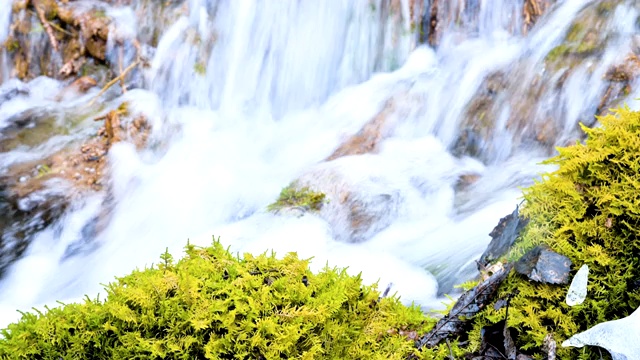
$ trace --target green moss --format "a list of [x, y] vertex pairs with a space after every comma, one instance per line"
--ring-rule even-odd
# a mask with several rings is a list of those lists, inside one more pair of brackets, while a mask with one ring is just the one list
[[573, 24], [572, 24], [565, 38], [566, 40], [567, 41], [572, 42], [579, 41], [580, 39], [584, 34], [584, 26], [581, 22], [577, 22]]
[[[575, 334], [602, 322], [627, 316], [640, 305], [640, 294], [635, 283], [640, 277], [640, 172], [640, 112], [622, 108], [598, 119], [603, 126], [591, 129], [583, 127], [588, 137], [586, 142], [558, 149], [560, 155], [545, 162], [559, 167], [556, 171], [543, 176], [542, 180], [524, 191], [526, 204], [521, 212], [531, 220], [509, 257], [516, 258], [535, 245], [546, 244], [558, 253], [568, 256], [573, 263], [574, 271], [584, 264], [589, 265], [590, 273], [587, 298], [583, 304], [570, 307], [564, 301], [569, 286], [548, 285], [531, 282], [513, 272], [500, 289], [500, 297], [517, 294], [511, 301], [508, 324], [519, 332], [517, 342], [519, 347], [542, 355], [541, 346], [546, 335], [551, 332], [558, 344]], [[497, 310], [490, 305], [478, 319], [471, 337], [477, 339], [480, 331], [487, 323], [496, 323], [504, 318], [505, 309]], [[599, 359], [599, 353], [595, 348], [576, 349], [558, 347], [558, 354], [561, 359]]]
[[316, 192], [307, 187], [299, 188], [295, 182], [282, 189], [278, 199], [267, 207], [269, 211], [274, 211], [288, 207], [300, 207], [309, 210], [320, 210], [325, 202], [326, 197], [324, 193]]
[[107, 14], [105, 10], [101, 9], [96, 9], [98, 10], [93, 11], [92, 16], [95, 18], [100, 19], [107, 18]]
[[206, 69], [205, 65], [201, 62], [196, 62], [194, 65], [194, 72], [199, 75], [202, 76], [206, 75]]
[[569, 50], [567, 45], [565, 44], [560, 44], [552, 49], [547, 55], [545, 59], [548, 62], [556, 62], [559, 58], [564, 57], [564, 55], [568, 53]]
[[608, 40], [607, 34], [610, 32], [604, 31], [610, 26], [611, 20], [611, 10], [620, 3], [620, 0], [593, 2], [580, 11], [567, 31], [561, 44], [552, 49], [546, 56], [545, 61], [557, 70], [566, 67], [572, 68], [586, 58], [597, 55], [603, 51]]
[[10, 38], [6, 40], [4, 45], [7, 51], [10, 52], [14, 52], [20, 48], [20, 44], [17, 40], [13, 38]]
[[607, 14], [614, 10], [614, 9], [619, 3], [619, 1], [614, 1], [610, 0], [608, 1], [601, 1], [598, 3], [597, 10], [600, 14]]
[[[273, 254], [254, 256], [247, 254], [240, 258], [230, 254], [216, 240], [211, 247], [199, 248], [190, 245], [186, 246], [186, 257], [176, 263], [165, 253], [160, 264], [152, 268], [136, 271], [106, 286], [107, 300], [87, 299], [82, 304], [69, 304], [35, 313], [24, 313], [20, 321], [0, 332], [0, 358], [25, 359], [273, 359], [289, 358], [310, 359], [405, 359], [412, 354], [425, 359], [444, 358], [450, 353], [446, 346], [418, 354], [410, 334], [426, 332], [436, 321], [424, 316], [417, 307], [405, 307], [394, 297], [381, 299], [375, 286], [362, 286], [360, 276], [348, 276], [344, 270], [327, 268], [315, 275], [308, 268], [308, 262], [289, 254], [279, 261]], [[463, 351], [453, 344], [453, 351], [459, 354]]]

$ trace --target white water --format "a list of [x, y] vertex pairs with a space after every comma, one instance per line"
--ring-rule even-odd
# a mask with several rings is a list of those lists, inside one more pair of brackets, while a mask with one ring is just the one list
[[[15, 309], [97, 294], [103, 284], [134, 269], [152, 264], [166, 248], [177, 256], [187, 241], [206, 246], [215, 234], [234, 251], [260, 253], [273, 248], [279, 254], [295, 250], [302, 258], [315, 257], [312, 264], [317, 270], [326, 264], [349, 267], [351, 273], [361, 272], [368, 283], [379, 279], [382, 288], [391, 282], [404, 301], [432, 307], [438, 304], [436, 279], [426, 268], [437, 275], [441, 291], [473, 274], [474, 261], [486, 247], [492, 227], [519, 202], [519, 186], [528, 184], [542, 169], [535, 164], [546, 156], [546, 149], [514, 146], [514, 133], [500, 125], [486, 164], [470, 158], [454, 158], [447, 150], [456, 139], [464, 109], [485, 76], [521, 58], [529, 59], [531, 76], [540, 69], [540, 61], [560, 39], [575, 15], [589, 0], [565, 0], [526, 38], [507, 32], [514, 22], [505, 20], [503, 2], [482, 2], [482, 27], [463, 35], [458, 31], [446, 32], [437, 52], [425, 47], [415, 48], [415, 37], [410, 35], [408, 2], [403, 1], [401, 21], [387, 15], [382, 22], [380, 0], [373, 7], [358, 1], [309, 2], [203, 1], [191, 0], [189, 12], [165, 31], [145, 76], [148, 90], [132, 90], [113, 104], [129, 99], [133, 111], [144, 112], [154, 125], [152, 149], [137, 153], [132, 145], [116, 144], [110, 153], [113, 204], [106, 228], [94, 238], [83, 238], [83, 230], [102, 209], [100, 196], [78, 203], [58, 224], [38, 234], [24, 258], [14, 264], [0, 284], [0, 327], [18, 318]], [[399, 200], [387, 215], [390, 225], [364, 243], [350, 244], [334, 240], [335, 226], [311, 214], [298, 218], [269, 214], [264, 209], [291, 180], [325, 167], [338, 172], [365, 197], [392, 193]], [[592, 104], [602, 86], [601, 76], [616, 53], [629, 47], [627, 38], [612, 44], [595, 70], [574, 73], [558, 97], [566, 110], [559, 120], [570, 137], [582, 110]], [[340, 159], [328, 164], [320, 164], [340, 143], [378, 113], [391, 98], [396, 106], [388, 120], [396, 126], [378, 153]], [[478, 173], [482, 177], [465, 192], [453, 190], [460, 174]], [[206, 62], [206, 75], [198, 75], [193, 67], [196, 62]], [[69, 247], [78, 250], [76, 255], [67, 256]]]

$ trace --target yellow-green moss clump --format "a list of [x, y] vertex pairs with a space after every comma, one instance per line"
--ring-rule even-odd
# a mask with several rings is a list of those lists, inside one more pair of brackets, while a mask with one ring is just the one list
[[[107, 300], [87, 299], [81, 304], [69, 304], [37, 314], [25, 313], [20, 321], [0, 332], [0, 359], [295, 359], [404, 359], [416, 352], [413, 337], [428, 330], [435, 322], [425, 317], [417, 307], [405, 307], [395, 298], [381, 298], [375, 287], [362, 286], [360, 277], [348, 276], [344, 270], [328, 269], [314, 275], [308, 268], [308, 262], [290, 254], [280, 260], [268, 255], [236, 257], [225, 250], [218, 241], [206, 248], [186, 247], [186, 257], [176, 263], [166, 253], [161, 264], [152, 268], [134, 272], [106, 286]], [[426, 355], [429, 360], [437, 353], [443, 359], [449, 349], [439, 348]]]
[[[556, 171], [544, 176], [542, 180], [523, 192], [527, 203], [522, 213], [531, 219], [511, 257], [522, 254], [526, 249], [541, 243], [549, 245], [553, 250], [570, 258], [573, 263], [573, 273], [585, 263], [590, 269], [587, 297], [583, 304], [570, 307], [564, 302], [569, 285], [547, 285], [531, 282], [513, 272], [500, 289], [500, 298], [515, 294], [510, 306], [508, 324], [518, 331], [517, 344], [519, 348], [529, 350], [539, 358], [543, 357], [541, 349], [545, 336], [551, 333], [558, 344], [575, 334], [604, 321], [626, 317], [640, 305], [640, 202], [640, 112], [622, 108], [599, 119], [602, 127], [584, 130], [588, 137], [585, 143], [559, 149], [559, 155], [546, 162], [559, 166]], [[560, 359], [600, 359], [600, 354], [597, 348], [559, 348], [558, 355]], [[473, 339], [478, 339], [481, 326], [505, 319], [505, 309], [495, 310], [493, 306], [488, 306], [486, 311], [476, 321]]]
[[314, 191], [307, 187], [299, 188], [294, 182], [288, 186], [282, 189], [278, 199], [267, 207], [269, 211], [274, 211], [288, 207], [298, 207], [303, 208], [306, 210], [320, 210], [326, 200], [326, 197], [324, 193]]

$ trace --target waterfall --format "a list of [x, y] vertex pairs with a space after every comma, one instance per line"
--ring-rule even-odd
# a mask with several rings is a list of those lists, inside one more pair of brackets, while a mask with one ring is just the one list
[[[9, 6], [5, 6], [0, 9], [0, 43], [4, 44], [6, 40], [10, 22], [12, 8]], [[0, 82], [3, 82], [8, 79], [9, 75], [5, 49], [0, 50]]]
[[[35, 232], [22, 258], [13, 263], [0, 281], [0, 327], [18, 318], [15, 309], [80, 299], [84, 294], [96, 295], [103, 284], [136, 268], [152, 265], [166, 248], [177, 257], [187, 241], [205, 246], [216, 236], [234, 251], [260, 253], [272, 249], [281, 255], [294, 250], [303, 258], [313, 257], [312, 267], [341, 266], [384, 288], [390, 283], [405, 302], [414, 301], [428, 308], [439, 307], [440, 296], [474, 274], [474, 261], [488, 244], [491, 229], [520, 202], [520, 187], [530, 184], [545, 168], [536, 164], [551, 154], [554, 147], [579, 138], [578, 122], [591, 122], [601, 94], [607, 90], [606, 72], [634, 50], [638, 6], [632, 1], [620, 1], [603, 23], [609, 35], [599, 51], [585, 55], [573, 65], [551, 68], [549, 56], [571, 30], [573, 22], [598, 4], [585, 0], [556, 1], [529, 31], [523, 31], [523, 1], [470, 1], [465, 9], [440, 7], [439, 12], [450, 14], [451, 22], [440, 24], [437, 47], [418, 44], [418, 19], [430, 18], [431, 1], [388, 0], [356, 1], [311, 1], [191, 0], [160, 9], [153, 1], [133, 1], [131, 5], [107, 9], [106, 13], [122, 25], [111, 28], [125, 39], [131, 31], [141, 40], [149, 64], [138, 73], [140, 87], [120, 96], [113, 88], [104, 106], [110, 110], [126, 100], [132, 112], [144, 113], [152, 125], [150, 145], [141, 150], [126, 142], [114, 144], [109, 151], [108, 191], [74, 200], [57, 221]], [[266, 208], [290, 182], [296, 179], [338, 193], [348, 192], [375, 212], [375, 224], [356, 241], [349, 237], [348, 222], [328, 210], [340, 211], [338, 202], [328, 203], [325, 213], [296, 216], [266, 212]], [[70, 102], [51, 102], [49, 92], [57, 93], [62, 84], [50, 79], [37, 79], [22, 85], [33, 89], [26, 94], [0, 101], [0, 126], [18, 111], [1, 110], [44, 105], [60, 111], [89, 100], [98, 90]], [[386, 130], [375, 152], [324, 161], [347, 139], [376, 117], [384, 120]], [[18, 147], [0, 155], [0, 168], [59, 148], [72, 135], [66, 134], [49, 138], [44, 147]], [[7, 30], [8, 9], [0, 9], [0, 39]], [[118, 43], [109, 43], [107, 59], [117, 59]], [[639, 97], [633, 85], [622, 99]], [[129, 60], [136, 51], [124, 40]], [[16, 86], [4, 77], [1, 89]], [[144, 13], [158, 22], [145, 22]]]

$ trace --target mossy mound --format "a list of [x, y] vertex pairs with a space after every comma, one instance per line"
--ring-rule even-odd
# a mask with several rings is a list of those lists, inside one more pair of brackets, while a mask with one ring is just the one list
[[269, 205], [267, 209], [270, 211], [277, 211], [284, 208], [291, 207], [297, 207], [306, 210], [319, 211], [326, 201], [326, 195], [323, 193], [314, 191], [307, 187], [300, 187], [294, 182], [281, 190], [278, 199], [273, 203]]
[[[417, 352], [414, 345], [415, 335], [427, 331], [436, 321], [425, 317], [418, 307], [404, 307], [396, 297], [381, 298], [375, 287], [362, 286], [360, 277], [348, 276], [345, 271], [327, 268], [316, 275], [309, 271], [307, 261], [290, 254], [280, 260], [271, 255], [236, 257], [225, 250], [218, 241], [206, 248], [186, 247], [186, 257], [174, 264], [169, 254], [165, 254], [161, 264], [152, 268], [136, 271], [105, 287], [108, 296], [105, 301], [87, 299], [81, 304], [69, 304], [37, 314], [25, 313], [20, 321], [0, 332], [0, 359], [278, 359], [285, 358], [316, 359], [405, 359]], [[441, 348], [428, 352], [425, 358], [444, 357], [448, 349]]]
[[[590, 269], [587, 298], [583, 304], [570, 307], [564, 302], [569, 285], [551, 285], [532, 282], [513, 272], [502, 286], [498, 298], [512, 297], [507, 324], [518, 332], [517, 346], [542, 358], [544, 337], [551, 333], [558, 345], [571, 336], [599, 323], [628, 316], [640, 305], [640, 241], [638, 237], [640, 230], [640, 113], [626, 108], [621, 108], [599, 119], [602, 126], [591, 129], [583, 127], [588, 137], [585, 143], [558, 149], [560, 154], [546, 163], [558, 165], [557, 171], [545, 175], [542, 180], [524, 191], [526, 203], [522, 213], [531, 220], [510, 257], [515, 258], [531, 247], [543, 243], [572, 260], [574, 273], [585, 263]], [[506, 308], [495, 310], [493, 306], [488, 306], [486, 311], [476, 319], [473, 339], [479, 339], [480, 330], [487, 325], [504, 320]], [[576, 349], [558, 347], [558, 356], [562, 359], [600, 359], [598, 348]]]

